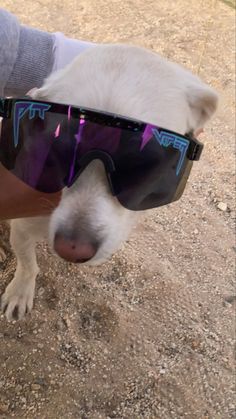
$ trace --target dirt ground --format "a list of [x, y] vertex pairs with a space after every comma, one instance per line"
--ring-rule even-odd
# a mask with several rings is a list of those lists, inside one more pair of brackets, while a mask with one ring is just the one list
[[[140, 418], [159, 419], [234, 419], [234, 364], [233, 357], [235, 308], [234, 261], [236, 248], [234, 240], [234, 87], [234, 9], [223, 3], [207, 0], [148, 0], [111, 1], [99, 0], [1, 0], [1, 6], [17, 14], [23, 23], [51, 31], [61, 31], [70, 36], [100, 42], [126, 42], [148, 47], [191, 69], [217, 89], [221, 97], [221, 104], [217, 115], [207, 127], [203, 136], [205, 150], [201, 161], [195, 165], [187, 190], [179, 202], [163, 208], [147, 212], [127, 244], [104, 266], [91, 269], [71, 265], [58, 260], [48, 253], [46, 245], [39, 246], [38, 253], [41, 270], [39, 277], [34, 311], [24, 321], [11, 324], [0, 318], [0, 418], [54, 419], [58, 418], [99, 419], [136, 419]], [[6, 243], [8, 257], [0, 267], [0, 293], [13, 276], [15, 263]]]

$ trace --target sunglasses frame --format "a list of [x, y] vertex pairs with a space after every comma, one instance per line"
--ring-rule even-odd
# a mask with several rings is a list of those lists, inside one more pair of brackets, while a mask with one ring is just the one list
[[[170, 174], [164, 181], [157, 171], [157, 177], [153, 178], [156, 183], [156, 189], [150, 190], [150, 193], [143, 197], [142, 203], [138, 201], [137, 195], [138, 189], [134, 189], [134, 194], [127, 195], [130, 186], [124, 187], [124, 166], [117, 166], [118, 162], [114, 160], [114, 156], [110, 155], [110, 150], [106, 150], [101, 143], [101, 148], [96, 146], [80, 157], [80, 169], [73, 173], [70, 165], [69, 176], [62, 187], [71, 187], [80, 174], [91, 160], [96, 159], [100, 159], [106, 168], [106, 172], [112, 193], [120, 202], [125, 208], [136, 211], [158, 207], [178, 200], [181, 196], [183, 192], [192, 167], [193, 161], [199, 160], [204, 145], [194, 137], [192, 131], [184, 135], [143, 121], [132, 119], [119, 115], [87, 108], [45, 101], [33, 100], [29, 97], [19, 98], [4, 98], [0, 97], [0, 117], [11, 120], [12, 140], [12, 156], [14, 156], [14, 148], [17, 154], [19, 137], [20, 121], [27, 113], [29, 121], [36, 116], [43, 121], [46, 115], [55, 114], [66, 116], [68, 122], [79, 120], [79, 125], [86, 122], [96, 124], [101, 127], [108, 128], [116, 128], [123, 132], [131, 131], [131, 136], [136, 134], [140, 136], [141, 142], [139, 146], [139, 152], [145, 151], [150, 141], [158, 144], [163, 150], [163, 168], [167, 168], [169, 163], [166, 159], [166, 153], [168, 148], [172, 149], [170, 156], [172, 156], [170, 162]], [[27, 184], [31, 187], [36, 190], [47, 193], [53, 193], [57, 191], [52, 188], [48, 191], [43, 188], [36, 188], [31, 184]], [[60, 135], [60, 123], [54, 132], [55, 139]], [[173, 167], [173, 153], [180, 156]], [[163, 189], [166, 182], [170, 182], [170, 186], [164, 194]], [[136, 185], [139, 185], [139, 177], [135, 179]], [[7, 170], [11, 171], [10, 167], [5, 166]], [[150, 164], [154, 161], [151, 156]], [[73, 156], [73, 168], [75, 163]], [[148, 172], [144, 172], [146, 177]], [[174, 166], [176, 171], [173, 173]], [[4, 154], [4, 145], [2, 151]], [[150, 149], [146, 152], [150, 153]]]
[[[0, 97], [0, 117], [7, 119], [11, 118], [14, 105], [18, 103], [29, 104], [27, 111], [31, 111], [34, 116], [35, 112], [39, 111], [39, 115], [43, 120], [43, 112], [45, 111], [69, 116], [68, 119], [79, 117], [85, 120], [102, 125], [111, 127], [115, 127], [136, 132], [143, 131], [146, 125], [154, 125], [147, 122], [137, 120], [114, 114], [108, 112], [98, 111], [93, 109], [45, 101], [35, 100], [28, 98], [4, 98]], [[157, 131], [177, 136], [178, 137], [189, 141], [189, 144], [186, 156], [190, 161], [199, 161], [204, 145], [194, 137], [192, 131], [184, 135], [177, 133], [168, 129], [156, 126]], [[37, 109], [37, 105], [45, 106], [44, 110]]]

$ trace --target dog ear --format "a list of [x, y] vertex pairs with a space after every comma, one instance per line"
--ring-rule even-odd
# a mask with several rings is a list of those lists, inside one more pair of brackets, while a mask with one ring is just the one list
[[217, 109], [218, 101], [218, 96], [216, 92], [212, 88], [201, 82], [199, 83], [194, 83], [188, 86], [187, 91], [187, 97], [190, 108], [191, 119], [190, 124], [195, 129], [201, 129], [205, 124], [212, 116]]

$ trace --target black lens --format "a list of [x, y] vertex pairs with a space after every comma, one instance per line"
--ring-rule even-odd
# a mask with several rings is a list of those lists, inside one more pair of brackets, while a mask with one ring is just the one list
[[164, 205], [179, 199], [183, 192], [190, 170], [192, 164], [185, 158], [183, 159], [180, 172], [176, 173], [180, 158], [180, 151], [172, 147], [162, 147], [153, 137], [141, 152], [139, 147], [132, 150], [127, 147], [127, 143], [121, 142], [121, 146], [119, 150], [120, 155], [115, 161], [116, 171], [111, 174], [111, 179], [115, 193], [120, 203], [128, 209], [137, 211], [144, 210]]

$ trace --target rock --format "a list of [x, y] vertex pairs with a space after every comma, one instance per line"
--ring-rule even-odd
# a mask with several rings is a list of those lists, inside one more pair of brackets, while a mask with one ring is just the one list
[[26, 402], [26, 398], [25, 397], [21, 397], [20, 399], [21, 403], [25, 404]]
[[217, 206], [218, 209], [224, 212], [226, 211], [228, 207], [227, 208], [227, 204], [223, 202], [219, 202]]
[[234, 303], [236, 300], [236, 295], [229, 295], [225, 297], [225, 301], [230, 304]]
[[39, 349], [43, 349], [44, 345], [45, 344], [40, 343], [39, 342], [37, 346]]
[[57, 330], [61, 331], [65, 331], [67, 328], [67, 324], [65, 319], [58, 319], [56, 323], [56, 326]]
[[192, 340], [191, 345], [193, 350], [198, 349], [201, 345], [201, 344], [200, 340], [195, 339], [197, 340]]
[[17, 386], [16, 384], [15, 391], [16, 393], [20, 393], [23, 387], [21, 386], [23, 385], [18, 384]]
[[46, 384], [45, 379], [43, 377], [39, 377], [35, 379], [35, 384], [39, 384], [41, 386], [45, 386]]
[[31, 383], [31, 388], [32, 390], [37, 391], [41, 389], [41, 386], [38, 384], [33, 383], [32, 385]]
[[0, 403], [0, 413], [6, 413], [8, 411], [9, 405], [8, 403]]
[[38, 291], [38, 295], [41, 296], [45, 293], [45, 289], [42, 287], [40, 287]]

